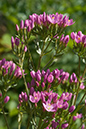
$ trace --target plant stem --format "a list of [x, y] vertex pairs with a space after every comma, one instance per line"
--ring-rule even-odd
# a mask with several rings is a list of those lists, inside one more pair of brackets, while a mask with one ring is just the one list
[[86, 64], [85, 67], [82, 77], [82, 80], [86, 72]]
[[80, 77], [80, 55], [79, 57], [79, 79]]
[[[80, 86], [80, 82], [79, 81], [78, 88], [76, 93], [75, 102], [74, 100], [74, 104], [75, 106], [76, 102], [78, 95]], [[79, 79], [80, 77], [80, 55], [79, 57]]]
[[42, 122], [42, 119], [40, 118], [39, 122], [38, 127], [37, 129], [41, 129], [40, 128]]
[[30, 121], [28, 117], [28, 123], [26, 129], [29, 129]]
[[25, 86], [27, 94], [28, 96], [29, 91], [27, 85], [24, 73], [22, 68], [21, 67], [22, 74], [24, 81]]
[[43, 56], [44, 50], [45, 42], [44, 40], [42, 49], [41, 53], [38, 64], [38, 69], [40, 69], [41, 61], [41, 60]]
[[7, 119], [5, 114], [4, 109], [2, 105], [1, 103], [1, 105], [2, 109], [5, 120], [7, 128], [8, 129], [10, 129], [8, 124]]
[[30, 51], [28, 47], [28, 44], [26, 44], [29, 56], [33, 69], [34, 71], [35, 69], [35, 68], [32, 57]]
[[85, 93], [80, 101], [78, 105], [80, 105], [86, 95], [86, 93]]
[[18, 129], [22, 128], [21, 127], [21, 123], [23, 114], [20, 112], [19, 111], [18, 117], [18, 121], [19, 125], [18, 123]]

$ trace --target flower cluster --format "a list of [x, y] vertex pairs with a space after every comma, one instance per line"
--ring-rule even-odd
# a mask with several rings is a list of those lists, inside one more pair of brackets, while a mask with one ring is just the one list
[[86, 49], [85, 51], [86, 45], [86, 35], [85, 35], [80, 31], [76, 32], [78, 33], [74, 32], [76, 33], [72, 32], [71, 34], [71, 38], [74, 42], [74, 48], [76, 52], [77, 52], [79, 56], [83, 56], [81, 55], [85, 56], [86, 54]]
[[[56, 24], [60, 27], [64, 27], [69, 26], [75, 23], [73, 21], [71, 18], [69, 21], [69, 17], [65, 16], [62, 15], [64, 14], [57, 14], [59, 13], [53, 14], [49, 14], [49, 15], [44, 12], [44, 13], [39, 15], [35, 14], [33, 14], [29, 16], [29, 19], [25, 20], [25, 21], [24, 23], [22, 19], [20, 25], [20, 29], [26, 29], [26, 27], [28, 32], [29, 32], [37, 25], [42, 25], [48, 27], [50, 25], [54, 24], [55, 25]], [[19, 28], [17, 24], [16, 26], [16, 30], [19, 31]]]
[[32, 79], [31, 83], [32, 84], [28, 83], [28, 88], [32, 89], [31, 88], [33, 87], [34, 88], [36, 84], [37, 89], [40, 89], [39, 85], [40, 87], [41, 85], [41, 89], [44, 90], [48, 90], [52, 87], [53, 90], [54, 86], [54, 84], [56, 84], [55, 87], [56, 86], [62, 82], [63, 83], [67, 81], [69, 77], [69, 73], [68, 72], [64, 72], [61, 68], [61, 70], [56, 69], [51, 72], [50, 72], [49, 68], [47, 71], [42, 70], [42, 71], [41, 73], [39, 69], [37, 72], [33, 71], [30, 72]]
[[[0, 70], [2, 70], [2, 72], [3, 76], [10, 75], [8, 76], [12, 76], [12, 73], [14, 77], [17, 78], [21, 78], [22, 76], [22, 72], [19, 66], [15, 66], [17, 65], [11, 61], [6, 61], [5, 57], [4, 59], [0, 60]], [[24, 73], [24, 70], [23, 71]]]

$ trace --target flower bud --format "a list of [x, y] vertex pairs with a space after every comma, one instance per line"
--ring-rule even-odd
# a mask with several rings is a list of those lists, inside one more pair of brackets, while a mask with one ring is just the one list
[[25, 45], [24, 49], [24, 52], [27, 52], [27, 47]]
[[18, 46], [20, 41], [16, 36], [15, 41], [16, 46]]
[[6, 96], [4, 100], [4, 103], [7, 103], [9, 101], [10, 97], [8, 96]]
[[13, 35], [11, 38], [11, 43], [12, 48], [13, 50], [14, 46], [15, 41]]
[[71, 34], [71, 39], [73, 39], [74, 40], [76, 35], [73, 31]]
[[64, 110], [68, 108], [69, 104], [65, 101], [63, 105], [63, 108]]
[[24, 28], [24, 24], [22, 19], [20, 25], [20, 29], [23, 29]]
[[3, 58], [1, 64], [2, 65], [4, 65], [6, 60], [7, 59]]
[[2, 97], [2, 93], [0, 93], [0, 99]]
[[66, 35], [63, 40], [63, 43], [67, 44], [69, 40], [69, 35]]
[[73, 104], [69, 109], [68, 111], [71, 113], [75, 110], [75, 106]]
[[81, 129], [85, 129], [85, 125], [83, 124], [81, 128]]
[[35, 78], [35, 71], [32, 70], [30, 73], [31, 77], [34, 78]]
[[18, 32], [19, 31], [19, 27], [16, 23], [16, 31]]
[[34, 88], [32, 86], [30, 89], [30, 93], [32, 96], [34, 92]]
[[28, 89], [31, 87], [28, 81], [27, 85]]
[[69, 124], [67, 123], [63, 124], [62, 125], [62, 129], [63, 129], [67, 128]]

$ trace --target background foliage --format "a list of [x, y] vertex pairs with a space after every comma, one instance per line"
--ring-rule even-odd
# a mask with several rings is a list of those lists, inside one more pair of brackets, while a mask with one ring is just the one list
[[[19, 25], [21, 20], [23, 19], [24, 20], [28, 18], [29, 16], [30, 15], [34, 13], [40, 14], [44, 12], [49, 13], [47, 14], [57, 13], [55, 12], [61, 13], [65, 15], [67, 15], [75, 21], [75, 24], [69, 27], [68, 28], [66, 31], [67, 34], [69, 34], [73, 31], [77, 31], [76, 32], [81, 30], [85, 35], [86, 33], [86, 4], [85, 0], [77, 0], [79, 1], [71, 0], [0, 0], [0, 61], [2, 58], [6, 58], [6, 60], [11, 60], [14, 58], [15, 60], [15, 58], [12, 53], [11, 46], [11, 38], [12, 34], [14, 37], [16, 33], [15, 27], [15, 23]], [[22, 79], [18, 82], [18, 86], [8, 92], [9, 96], [11, 96], [10, 101], [6, 105], [6, 111], [9, 113], [8, 118], [10, 117], [12, 119], [9, 119], [10, 128], [12, 129], [16, 129], [17, 127], [17, 114], [18, 112], [16, 108], [18, 104], [18, 95], [24, 88], [23, 81]], [[68, 45], [68, 49], [69, 51], [66, 50], [64, 55], [61, 57], [57, 58], [57, 62], [53, 65], [53, 69], [51, 67], [51, 70], [55, 69], [56, 68], [61, 69], [65, 69], [63, 70], [71, 73], [76, 71], [78, 67], [78, 59], [76, 55], [72, 52], [70, 48], [72, 47], [72, 41], [70, 40]], [[1, 113], [0, 115], [0, 129], [6, 129], [4, 119]], [[30, 46], [32, 54], [35, 50], [34, 49], [33, 40], [31, 40]], [[25, 121], [27, 117], [26, 113], [24, 116], [24, 119], [22, 125], [22, 129], [24, 129]], [[29, 61], [25, 60], [26, 73], [28, 70], [28, 62]], [[45, 61], [46, 62], [50, 57], [45, 56], [43, 64], [42, 64], [43, 66]], [[32, 57], [34, 58], [34, 63], [37, 58], [36, 54]], [[83, 71], [84, 67], [83, 62], [81, 62], [82, 64], [81, 70]], [[27, 77], [28, 82], [30, 79], [29, 74]], [[81, 93], [80, 97], [82, 95]]]

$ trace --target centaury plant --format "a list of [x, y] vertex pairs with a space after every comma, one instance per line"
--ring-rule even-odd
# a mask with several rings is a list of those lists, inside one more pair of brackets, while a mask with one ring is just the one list
[[[17, 33], [14, 39], [13, 35], [11, 39], [12, 50], [16, 58], [15, 63], [12, 61], [6, 61], [6, 59], [0, 60], [0, 103], [1, 113], [3, 113], [7, 127], [7, 129], [10, 129], [9, 124], [7, 121], [6, 115], [4, 109], [6, 103], [10, 100], [10, 96], [6, 95], [8, 91], [11, 87], [14, 88], [17, 84], [19, 79], [22, 78], [24, 79], [25, 90], [20, 92], [18, 100], [20, 101], [17, 107], [18, 111], [18, 129], [22, 128], [21, 127], [23, 116], [26, 113], [28, 116], [27, 124], [25, 128], [28, 129], [66, 129], [64, 128], [71, 129], [85, 129], [86, 116], [86, 98], [85, 100], [86, 92], [85, 80], [86, 64], [82, 75], [81, 76], [80, 63], [81, 58], [85, 64], [86, 54], [86, 36], [81, 31], [77, 32], [71, 32], [71, 35], [65, 35], [65, 29], [73, 24], [74, 24], [73, 20], [68, 17], [58, 13], [54, 14], [48, 14], [44, 13], [39, 15], [35, 14], [30, 15], [25, 21], [21, 20], [20, 26], [16, 24], [16, 29]], [[51, 66], [53, 69], [53, 64], [57, 58], [65, 53], [65, 47], [67, 50], [67, 45], [69, 41], [70, 36], [73, 41], [73, 47], [71, 48], [76, 55], [77, 55], [79, 60], [78, 75], [75, 73], [69, 74], [71, 73], [66, 72], [62, 69], [57, 68], [52, 71], [48, 70]], [[29, 66], [28, 70], [30, 74], [31, 78], [30, 82], [27, 81], [28, 74], [24, 68], [24, 62], [27, 58], [29, 61], [28, 67]], [[33, 43], [35, 47], [35, 51], [36, 52], [32, 53], [29, 45], [32, 37], [33, 39]], [[47, 57], [51, 55], [52, 52], [52, 56], [49, 61], [45, 62], [43, 67], [42, 65], [44, 57], [47, 55]], [[77, 103], [78, 94], [83, 91], [83, 95]], [[33, 57], [37, 52], [37, 62]], [[76, 126], [78, 118], [80, 121], [80, 125]], [[82, 110], [85, 111], [83, 114]]]

